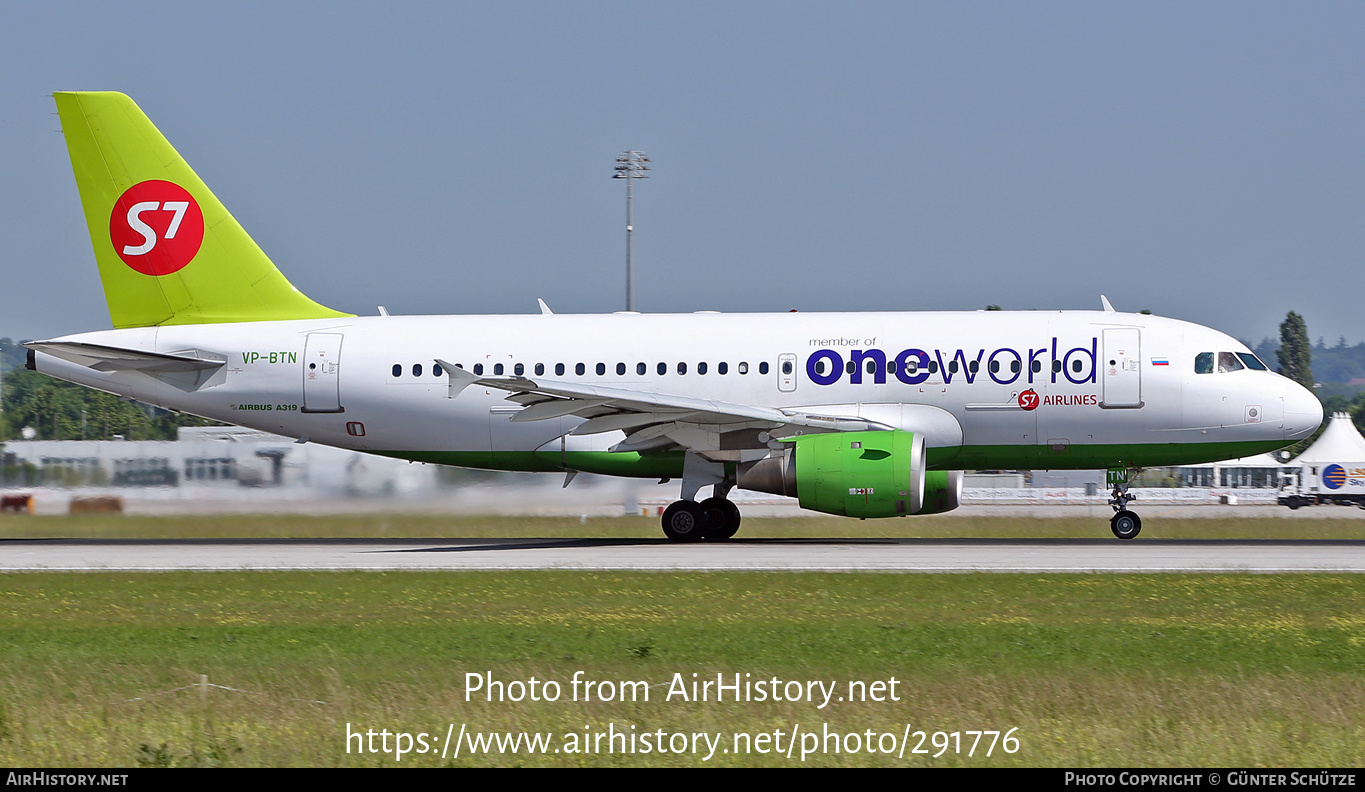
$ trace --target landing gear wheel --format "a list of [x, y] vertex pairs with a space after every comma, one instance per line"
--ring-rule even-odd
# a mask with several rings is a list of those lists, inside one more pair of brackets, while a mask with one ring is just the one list
[[721, 497], [712, 497], [700, 502], [699, 506], [706, 519], [704, 536], [705, 540], [726, 540], [734, 536], [740, 527], [741, 515], [739, 509], [728, 499]]
[[665, 510], [662, 519], [663, 531], [670, 541], [680, 543], [701, 541], [707, 524], [706, 516], [700, 505], [694, 501], [681, 500], [673, 503]]
[[1130, 540], [1139, 535], [1141, 528], [1141, 519], [1136, 513], [1126, 510], [1120, 510], [1111, 519], [1111, 530], [1116, 537], [1123, 540]]

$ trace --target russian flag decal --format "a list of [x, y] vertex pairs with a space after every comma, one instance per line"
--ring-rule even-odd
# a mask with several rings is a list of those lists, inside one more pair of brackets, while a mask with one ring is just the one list
[[1163, 357], [1161, 358], [1151, 358], [1151, 364], [1155, 366], [1165, 366], [1169, 365], [1169, 360]]

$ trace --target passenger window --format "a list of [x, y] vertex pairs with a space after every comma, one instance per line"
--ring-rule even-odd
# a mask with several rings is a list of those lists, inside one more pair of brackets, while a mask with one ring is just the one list
[[905, 361], [906, 372], [912, 375], [918, 372], [918, 358], [911, 358]]
[[505, 369], [503, 363], [499, 363], [494, 365], [493, 372], [495, 376], [500, 376], [504, 374]]
[[937, 374], [939, 370], [939, 365], [937, 361], [929, 361], [928, 369], [931, 374]]
[[626, 372], [626, 364], [623, 362], [619, 362], [616, 366], [616, 372], [618, 376], [624, 376]]
[[514, 374], [518, 376], [524, 375], [525, 369], [523, 363], [517, 363], [514, 367]]
[[1080, 373], [1082, 369], [1082, 362], [1079, 360], [1074, 360], [1072, 366], [1074, 373]]
[[400, 377], [402, 373], [402, 368], [401, 364], [394, 364], [392, 368], [392, 377]]
[[443, 372], [442, 367], [438, 364], [434, 364], [432, 370], [433, 376], [438, 377], [442, 376]]
[[665, 375], [667, 372], [667, 364], [663, 362], [659, 362], [656, 368], [658, 375]]
[[697, 373], [700, 375], [706, 375], [708, 367], [706, 362], [699, 362], [697, 368]]
[[595, 368], [597, 376], [603, 376], [606, 372], [606, 367], [604, 363], [600, 362], [596, 364]]
[[1053, 360], [1051, 367], [1053, 373], [1057, 373], [1061, 372], [1062, 365], [1060, 360]]
[[1228, 352], [1219, 352], [1218, 369], [1219, 373], [1225, 373], [1234, 371], [1243, 370], [1245, 367], [1234, 353]]
[[[868, 374], [876, 374], [876, 364], [875, 360], [869, 359], [867, 361], [866, 370]], [[786, 370], [790, 368], [790, 366], [784, 364], [784, 373], [791, 373]]]
[[721, 362], [717, 364], [717, 374], [724, 375], [728, 373], [728, 364], [725, 362]]
[[484, 372], [484, 366], [480, 363], [476, 363], [473, 367], [473, 374], [482, 376]]
[[647, 372], [647, 365], [643, 362], [639, 362], [636, 367], [637, 375], [644, 376]]
[[543, 363], [537, 363], [534, 368], [535, 374], [539, 376], [543, 375], [545, 371], [545, 367]]
[[1030, 367], [1032, 373], [1039, 373], [1041, 370], [1041, 362], [1035, 359], [1031, 361]]
[[768, 362], [764, 361], [759, 364], [759, 374], [763, 375], [767, 375], [769, 372], [769, 366]]
[[969, 362], [968, 367], [969, 371], [974, 374], [978, 372], [979, 368], [979, 361], [973, 361]]
[[993, 374], [998, 373], [999, 369], [999, 365], [998, 361], [992, 360], [988, 362], [988, 368], [989, 372]]
[[1201, 352], [1196, 356], [1195, 365], [1195, 374], [1205, 374], [1213, 372], [1214, 358], [1214, 353], [1210, 352]]
[[948, 371], [953, 374], [957, 373], [958, 369], [958, 364], [956, 360], [952, 360], [948, 365]]
[[790, 375], [793, 370], [793, 365], [791, 361], [784, 361], [782, 364], [782, 373], [785, 375]]
[[1021, 369], [1021, 361], [1017, 360], [1013, 360], [1010, 367], [1012, 373], [1016, 374], [1020, 373]]
[[738, 374], [743, 375], [747, 375], [749, 368], [747, 362], [740, 362], [737, 366], [737, 370]]
[[585, 364], [580, 362], [575, 365], [575, 373], [580, 376], [584, 375], [586, 369]]
[[846, 373], [853, 374], [856, 370], [856, 365], [854, 361], [850, 360], [845, 365]]
[[562, 363], [555, 363], [555, 376], [563, 376], [565, 372], [565, 365]]
[[679, 362], [677, 365], [677, 373], [680, 375], [685, 375], [687, 372], [687, 364], [684, 362]]
[[421, 364], [414, 364], [412, 367], [412, 373], [414, 377], [420, 377], [422, 373], [423, 368]]

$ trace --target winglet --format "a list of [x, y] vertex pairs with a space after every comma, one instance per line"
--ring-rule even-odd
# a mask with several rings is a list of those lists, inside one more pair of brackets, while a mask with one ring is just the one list
[[462, 368], [440, 359], [435, 359], [435, 363], [439, 365], [448, 378], [448, 398], [454, 399], [467, 387], [480, 379]]
[[553, 315], [553, 312], [545, 302], [542, 298], [536, 298], [542, 315]]
[[1108, 301], [1107, 297], [1103, 295], [1100, 295], [1102, 306], [1103, 312], [1116, 312], [1111, 303]]

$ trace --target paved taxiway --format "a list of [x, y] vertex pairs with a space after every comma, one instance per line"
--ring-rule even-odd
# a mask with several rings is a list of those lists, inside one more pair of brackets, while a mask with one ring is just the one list
[[664, 540], [616, 539], [313, 540], [52, 540], [0, 540], [0, 571], [337, 570], [520, 570], [543, 569], [616, 570], [988, 572], [1365, 572], [1365, 540], [1136, 540], [1129, 543], [1111, 539], [997, 540], [874, 539], [854, 540], [764, 539], [676, 546]]

